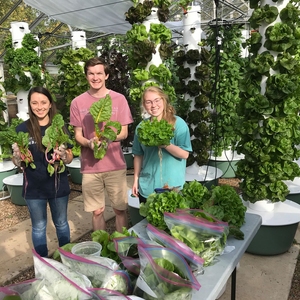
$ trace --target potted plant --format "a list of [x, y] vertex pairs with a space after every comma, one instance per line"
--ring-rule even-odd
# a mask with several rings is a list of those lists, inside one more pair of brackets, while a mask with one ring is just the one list
[[[286, 200], [286, 196], [290, 193], [284, 180], [292, 180], [300, 175], [300, 170], [298, 165], [295, 161], [300, 155], [298, 148], [300, 136], [296, 128], [299, 128], [299, 115], [300, 103], [299, 96], [300, 84], [299, 80], [300, 62], [294, 55], [299, 49], [297, 38], [299, 34], [299, 11], [296, 4], [285, 1], [279, 6], [266, 2], [252, 1], [251, 5], [254, 11], [249, 21], [252, 26], [259, 26], [259, 33], [249, 40], [251, 56], [241, 86], [241, 101], [239, 107], [240, 122], [239, 129], [241, 138], [237, 147], [238, 152], [244, 154], [244, 158], [237, 163], [237, 177], [241, 179], [240, 187], [244, 201], [248, 201], [248, 205], [258, 213], [261, 208], [254, 208], [252, 204], [256, 205], [263, 202], [274, 204], [273, 217], [268, 217], [263, 213], [263, 225], [259, 233], [250, 246], [250, 252], [261, 254], [277, 254], [287, 251], [291, 245], [300, 219], [299, 208], [297, 204]], [[288, 233], [280, 234], [283, 229], [289, 229]], [[251, 42], [255, 42], [253, 48]]]
[[[132, 29], [126, 33], [127, 41], [131, 44], [132, 50], [128, 54], [128, 63], [132, 73], [132, 78], [130, 92], [130, 99], [139, 103], [141, 99], [142, 92], [147, 87], [153, 85], [161, 86], [168, 94], [171, 102], [175, 101], [176, 97], [174, 89], [170, 82], [172, 75], [164, 62], [172, 54], [171, 45], [172, 32], [162, 23], [168, 21], [169, 9], [171, 2], [167, 0], [160, 0], [150, 1], [146, 0], [144, 1], [133, 1], [133, 5], [126, 14], [127, 19], [132, 25]], [[138, 17], [133, 16], [138, 15]]]
[[4, 129], [0, 131], [0, 191], [2, 191], [4, 187], [3, 183], [3, 179], [16, 173], [17, 169], [11, 160], [12, 154], [11, 148], [11, 144], [8, 144], [4, 135], [5, 135], [6, 129]]
[[[241, 54], [242, 35], [240, 26], [232, 24], [225, 23], [220, 26], [211, 26], [207, 34], [207, 38], [204, 43], [211, 48], [211, 57], [208, 68], [211, 73], [211, 80], [213, 87], [209, 86], [212, 91], [209, 97], [209, 103], [212, 110], [212, 118], [209, 126], [212, 137], [212, 141], [209, 165], [220, 168], [223, 172], [222, 178], [235, 177], [236, 163], [243, 155], [237, 155], [235, 149], [236, 145], [239, 140], [239, 133], [237, 129], [238, 120], [238, 116], [236, 108], [240, 100], [239, 89], [239, 83], [244, 65], [244, 61]], [[205, 74], [209, 71], [203, 67], [197, 69], [197, 76], [202, 73]], [[216, 40], [221, 37], [221, 42], [216, 45]]]
[[[186, 83], [184, 83], [185, 91], [189, 96], [193, 97], [193, 100], [186, 118], [188, 124], [191, 132], [192, 142], [193, 153], [190, 154], [187, 161], [187, 166], [190, 166], [196, 163], [200, 166], [207, 164], [209, 157], [209, 150], [211, 146], [209, 127], [209, 123], [211, 119], [211, 114], [208, 108], [209, 103], [208, 98], [211, 90], [210, 77], [211, 72], [208, 67], [210, 56], [209, 52], [203, 47], [201, 47], [200, 51], [196, 49], [192, 49], [186, 52], [193, 53], [193, 56], [200, 60], [196, 66], [192, 61], [190, 65], [187, 61], [184, 61], [184, 66], [189, 69], [193, 68], [193, 72], [190, 71], [191, 75], [190, 77], [185, 79]], [[205, 68], [206, 72], [202, 72]], [[186, 56], [184, 56], [185, 60]]]
[[45, 78], [42, 74], [41, 60], [38, 54], [35, 49], [39, 44], [38, 40], [34, 38], [33, 34], [28, 33], [24, 35], [21, 48], [14, 49], [12, 42], [12, 38], [10, 36], [5, 42], [5, 46], [6, 52], [4, 58], [4, 62], [7, 67], [7, 73], [3, 85], [6, 91], [10, 91], [16, 94], [21, 90], [28, 91], [32, 85], [43, 85], [45, 82]]
[[94, 56], [94, 53], [90, 50], [84, 47], [75, 50], [69, 49], [66, 51], [62, 52], [57, 55], [56, 63], [57, 63], [59, 67], [59, 71], [57, 79], [58, 84], [53, 90], [58, 94], [59, 94], [62, 100], [58, 101], [58, 107], [65, 120], [69, 120], [69, 112], [71, 101], [76, 97], [87, 90], [88, 90], [88, 84], [86, 80], [83, 68], [83, 65], [85, 61]]

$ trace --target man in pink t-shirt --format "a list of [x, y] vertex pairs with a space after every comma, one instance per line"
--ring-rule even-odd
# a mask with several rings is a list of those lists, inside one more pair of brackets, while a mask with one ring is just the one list
[[[87, 80], [90, 86], [89, 90], [75, 98], [72, 102], [70, 108], [70, 123], [74, 128], [75, 138], [78, 144], [81, 145], [81, 156], [82, 190], [84, 201], [84, 209], [89, 212], [93, 212], [92, 222], [94, 231], [100, 229], [105, 230], [106, 224], [104, 217], [105, 203], [105, 190], [116, 215], [116, 230], [122, 233], [122, 227], [127, 227], [128, 224], [126, 211], [127, 209], [127, 193], [126, 164], [120, 142], [128, 137], [128, 124], [132, 123], [133, 121], [129, 106], [125, 97], [121, 94], [106, 88], [106, 81], [109, 76], [109, 67], [103, 58], [92, 58], [85, 63], [84, 69]], [[95, 126], [93, 118], [89, 111], [92, 104], [105, 97], [108, 94], [112, 100], [112, 110], [111, 121], [118, 121], [122, 127], [120, 134], [118, 134], [116, 140], [110, 143], [104, 158], [100, 160], [95, 158], [93, 153], [95, 137]]]

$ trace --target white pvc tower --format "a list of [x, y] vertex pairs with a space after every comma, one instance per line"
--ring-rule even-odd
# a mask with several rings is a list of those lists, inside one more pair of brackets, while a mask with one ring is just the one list
[[[186, 15], [185, 13], [183, 16], [183, 25], [184, 29], [183, 34], [183, 43], [185, 46], [185, 51], [192, 50], [201, 50], [201, 46], [200, 48], [199, 44], [201, 41], [202, 30], [201, 27], [201, 9], [200, 5], [194, 5], [188, 8]], [[197, 80], [194, 75], [196, 66], [200, 64], [200, 62], [194, 65], [190, 65], [185, 62], [185, 67], [189, 67], [191, 72], [191, 78], [187, 79], [186, 82], [192, 79], [193, 80]], [[189, 97], [192, 98], [194, 97]]]
[[186, 14], [183, 15], [183, 28], [184, 26], [183, 41], [184, 45], [188, 45], [186, 47], [186, 51], [190, 50], [191, 49], [201, 49], [198, 45], [199, 42], [201, 42], [202, 29], [201, 28], [201, 9], [200, 5], [193, 5], [188, 9]]
[[86, 48], [86, 35], [85, 31], [72, 31], [72, 49], [75, 50], [82, 48]]
[[[157, 13], [158, 9], [157, 7], [153, 7], [149, 16], [147, 16], [143, 23], [143, 24], [146, 28], [147, 32], [151, 31], [150, 30], [150, 25], [153, 24], [160, 24], [161, 22], [159, 21]], [[160, 56], [159, 50], [160, 44], [157, 44], [155, 49], [157, 53], [153, 54], [152, 55], [152, 59], [148, 64], [146, 67], [146, 70], [149, 70], [150, 65], [154, 65], [158, 67], [161, 63], [162, 65], [162, 60]]]
[[11, 26], [10, 31], [12, 36], [12, 40], [13, 46], [15, 49], [23, 47], [22, 46], [22, 41], [25, 34], [30, 33], [28, 23], [24, 22], [11, 22]]
[[[5, 90], [3, 86], [4, 78], [4, 70], [3, 63], [0, 63], [0, 91], [4, 94], [5, 94]], [[4, 119], [7, 123], [8, 121], [8, 106], [7, 99], [5, 97], [1, 97], [0, 100], [1, 100], [6, 104], [7, 108], [7, 110], [2, 112], [3, 114]]]
[[[12, 44], [15, 50], [16, 49], [22, 48], [22, 41], [25, 35], [25, 34], [30, 33], [30, 31], [27, 23], [25, 22], [11, 22], [11, 27], [10, 31], [12, 36]], [[20, 90], [17, 94], [17, 99], [18, 111], [17, 116], [25, 121], [29, 118], [28, 113], [28, 106], [27, 101], [28, 91]], [[30, 76], [29, 72], [28, 75]]]

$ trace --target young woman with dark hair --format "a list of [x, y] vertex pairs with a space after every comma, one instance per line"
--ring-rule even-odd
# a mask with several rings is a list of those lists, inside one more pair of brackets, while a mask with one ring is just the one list
[[[66, 170], [58, 174], [58, 178], [50, 175], [47, 169], [48, 162], [45, 156], [45, 148], [42, 143], [42, 139], [45, 134], [45, 130], [51, 125], [53, 118], [56, 113], [56, 106], [50, 93], [45, 87], [33, 87], [29, 92], [28, 97], [29, 119], [17, 126], [16, 131], [21, 132], [29, 133], [29, 150], [31, 151], [36, 168], [24, 167], [21, 161], [20, 151], [16, 143], [12, 144], [13, 152], [13, 162], [23, 170], [23, 190], [22, 194], [25, 200], [29, 210], [32, 224], [32, 240], [34, 248], [39, 255], [44, 257], [48, 257], [47, 238], [46, 234], [47, 222], [47, 203], [49, 205], [53, 222], [55, 226], [59, 246], [62, 246], [70, 242], [70, 230], [67, 215], [67, 211], [70, 189]], [[56, 152], [58, 153], [65, 164], [71, 163], [73, 157], [71, 149], [60, 147]], [[51, 153], [46, 154], [50, 157]]]

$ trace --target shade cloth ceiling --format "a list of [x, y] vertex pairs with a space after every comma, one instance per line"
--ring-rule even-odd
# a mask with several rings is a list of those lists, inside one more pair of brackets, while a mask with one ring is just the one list
[[[44, 13], [49, 17], [55, 19], [71, 26], [72, 27], [87, 31], [107, 33], [118, 33], [123, 34], [131, 29], [131, 24], [125, 20], [125, 13], [134, 3], [130, 0], [56, 0], [24, 0], [25, 3], [34, 8]], [[175, 23], [172, 27], [176, 29]]]
[[[118, 33], [123, 34], [132, 28], [130, 23], [125, 20], [125, 14], [134, 3], [130, 0], [23, 0], [26, 4], [44, 13], [49, 17], [71, 26], [76, 30], [79, 29], [87, 31], [105, 33]], [[178, 32], [183, 30], [183, 24], [181, 20], [177, 22], [167, 22], [166, 26], [172, 30]], [[233, 3], [237, 1], [236, 6], [232, 4], [230, 9], [239, 10], [243, 7], [245, 12], [248, 10], [244, 2], [246, 0], [233, 0], [229, 2]], [[237, 19], [242, 19], [246, 14], [241, 10], [242, 14]], [[211, 17], [209, 20], [213, 19], [213, 12], [210, 8]], [[224, 0], [220, 0], [221, 3], [225, 2], [228, 6], [228, 2]], [[173, 34], [173, 37], [180, 37], [180, 35]], [[204, 15], [209, 16], [208, 11]], [[202, 8], [205, 9], [204, 3]]]

